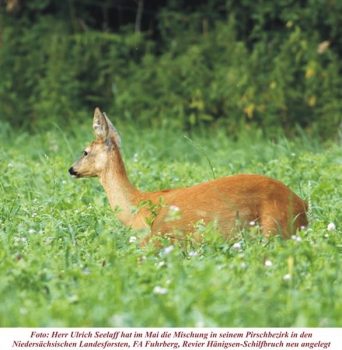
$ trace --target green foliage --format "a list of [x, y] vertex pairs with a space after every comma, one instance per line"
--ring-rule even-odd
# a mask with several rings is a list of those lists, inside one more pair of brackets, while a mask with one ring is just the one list
[[[198, 225], [198, 232], [206, 238], [202, 245], [189, 240], [186, 246], [173, 246], [166, 240], [162, 249], [157, 251], [152, 247], [140, 248], [135, 231], [124, 227], [116, 220], [97, 179], [75, 180], [69, 177], [67, 170], [93, 135], [89, 124], [86, 130], [80, 127], [69, 133], [63, 133], [57, 128], [33, 137], [1, 125], [0, 138], [4, 147], [2, 151], [0, 195], [0, 297], [0, 327], [41, 327], [51, 326], [144, 327], [152, 326], [187, 327], [297, 327], [342, 327], [341, 222], [342, 218], [341, 167], [342, 155], [340, 145], [331, 145], [328, 149], [305, 138], [289, 141], [284, 138], [271, 142], [265, 140], [260, 133], [241, 135], [235, 143], [222, 132], [193, 136], [195, 144], [166, 128], [150, 129], [138, 129], [128, 125], [122, 130], [124, 160], [133, 183], [146, 190], [189, 185], [212, 178], [212, 166], [217, 177], [240, 172], [265, 174], [283, 181], [302, 197], [310, 200], [313, 220], [308, 228], [286, 242], [275, 239], [266, 244], [263, 240], [242, 235], [233, 243], [223, 240], [213, 226]], [[327, 228], [328, 222], [334, 222], [337, 228], [331, 232]], [[211, 165], [203, 155], [203, 151], [210, 155]]]
[[319, 135], [325, 139], [335, 138], [342, 120], [341, 45], [341, 1], [321, 1], [295, 2], [288, 0], [276, 1], [225, 1], [215, 0], [199, 2], [195, 7], [184, 2], [169, 1], [155, 12], [156, 26], [149, 31], [133, 32], [131, 25], [120, 26], [120, 31], [100, 31], [101, 19], [91, 16], [92, 1], [59, 3], [47, 0], [28, 2], [18, 14], [5, 12], [5, 8], [0, 9], [1, 25], [0, 60], [0, 112], [4, 120], [33, 129], [56, 123], [63, 125], [69, 124], [71, 118], [79, 120], [83, 114], [98, 105], [115, 117], [132, 121], [142, 126], [172, 125], [187, 129], [202, 125], [218, 125], [235, 137], [240, 129], [261, 128], [271, 135], [282, 127], [288, 135], [296, 134], [298, 124], [313, 136]]

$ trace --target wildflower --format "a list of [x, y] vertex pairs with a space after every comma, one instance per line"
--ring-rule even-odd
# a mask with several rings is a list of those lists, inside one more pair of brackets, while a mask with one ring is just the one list
[[194, 257], [198, 255], [198, 252], [192, 251], [191, 253], [190, 251], [188, 255], [191, 257]]
[[167, 254], [171, 253], [171, 251], [175, 248], [173, 247], [175, 246], [171, 245], [169, 246], [164, 249], [164, 253]]
[[132, 243], [136, 242], [137, 238], [135, 236], [131, 236], [129, 240], [129, 243]]
[[240, 266], [242, 269], [246, 268], [246, 264], [245, 263], [241, 263]]
[[283, 280], [290, 280], [291, 279], [291, 275], [289, 274], [287, 274], [283, 276]]
[[265, 262], [265, 266], [267, 267], [271, 267], [273, 265], [271, 261], [267, 260]]
[[180, 209], [180, 208], [174, 205], [171, 205], [169, 209], [173, 211], [179, 211]]
[[233, 249], [240, 250], [241, 248], [241, 244], [240, 243], [236, 243], [233, 245]]
[[8, 167], [13, 167], [13, 165], [14, 164], [10, 163], [9, 162]]
[[168, 288], [159, 287], [161, 286], [156, 286], [153, 290], [154, 293], [157, 294], [166, 294], [168, 290], [166, 289]]
[[335, 231], [336, 227], [334, 223], [332, 222], [330, 222], [327, 227], [328, 231]]
[[28, 232], [30, 234], [34, 234], [36, 231], [33, 229], [29, 229]]
[[164, 266], [165, 264], [165, 262], [164, 261], [160, 261], [158, 264], [158, 266], [159, 268]]
[[256, 222], [255, 224], [255, 221], [250, 221], [249, 224], [251, 226], [255, 226]]

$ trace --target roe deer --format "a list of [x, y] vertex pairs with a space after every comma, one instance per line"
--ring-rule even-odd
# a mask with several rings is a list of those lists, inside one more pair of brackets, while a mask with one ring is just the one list
[[[228, 237], [253, 221], [257, 223], [265, 237], [281, 233], [284, 238], [288, 238], [303, 226], [308, 224], [306, 212], [308, 208], [307, 203], [280, 182], [274, 179], [259, 175], [252, 175], [242, 174], [229, 176], [184, 188], [168, 189], [152, 192], [143, 192], [134, 187], [128, 179], [123, 161], [119, 150], [121, 142], [120, 136], [106, 115], [96, 108], [94, 113], [93, 126], [96, 138], [84, 151], [82, 156], [72, 166], [69, 170], [70, 174], [77, 178], [98, 176], [107, 194], [112, 209], [119, 207], [118, 218], [125, 226], [130, 226], [134, 229], [149, 228], [152, 235], [172, 235], [175, 229], [178, 232], [190, 233], [194, 231], [194, 226], [200, 219], [205, 223], [215, 221], [224, 235]], [[179, 216], [170, 221], [170, 210], [175, 208], [179, 211]], [[147, 202], [150, 205], [140, 205]], [[139, 209], [134, 212], [133, 207]]]

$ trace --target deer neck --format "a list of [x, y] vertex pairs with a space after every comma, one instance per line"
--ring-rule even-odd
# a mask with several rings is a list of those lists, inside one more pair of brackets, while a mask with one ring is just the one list
[[134, 220], [133, 208], [139, 205], [140, 191], [133, 186], [129, 180], [118, 148], [113, 155], [108, 160], [108, 165], [105, 170], [100, 175], [100, 182], [104, 188], [111, 206], [114, 211], [119, 207], [119, 211], [116, 215], [119, 220], [126, 226], [131, 226]]

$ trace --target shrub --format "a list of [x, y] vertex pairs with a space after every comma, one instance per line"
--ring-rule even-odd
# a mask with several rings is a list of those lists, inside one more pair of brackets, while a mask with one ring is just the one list
[[[202, 124], [219, 125], [233, 135], [243, 128], [261, 128], [270, 134], [281, 127], [290, 135], [296, 132], [298, 125], [313, 135], [331, 139], [340, 125], [342, 107], [341, 52], [339, 48], [342, 40], [340, 18], [336, 14], [342, 10], [342, 5], [338, 2], [312, 1], [294, 4], [288, 0], [255, 2], [247, 0], [238, 2], [213, 0], [196, 6], [169, 1], [165, 7], [156, 11], [158, 24], [149, 32], [133, 32], [131, 26], [121, 27], [120, 32], [100, 31], [99, 18], [92, 18], [99, 23], [91, 24], [88, 6], [75, 3], [71, 12], [65, 7], [48, 0], [42, 3], [34, 1], [19, 14], [6, 16], [4, 8], [0, 13], [2, 21], [2, 41], [0, 45], [0, 112], [4, 119], [30, 128], [44, 127], [52, 123], [70, 123], [69, 119], [78, 120], [98, 104], [117, 118], [133, 121], [139, 125], [171, 125], [181, 128], [191, 128]], [[77, 8], [80, 13], [81, 20], [71, 15]], [[84, 25], [87, 20], [92, 26]]]

